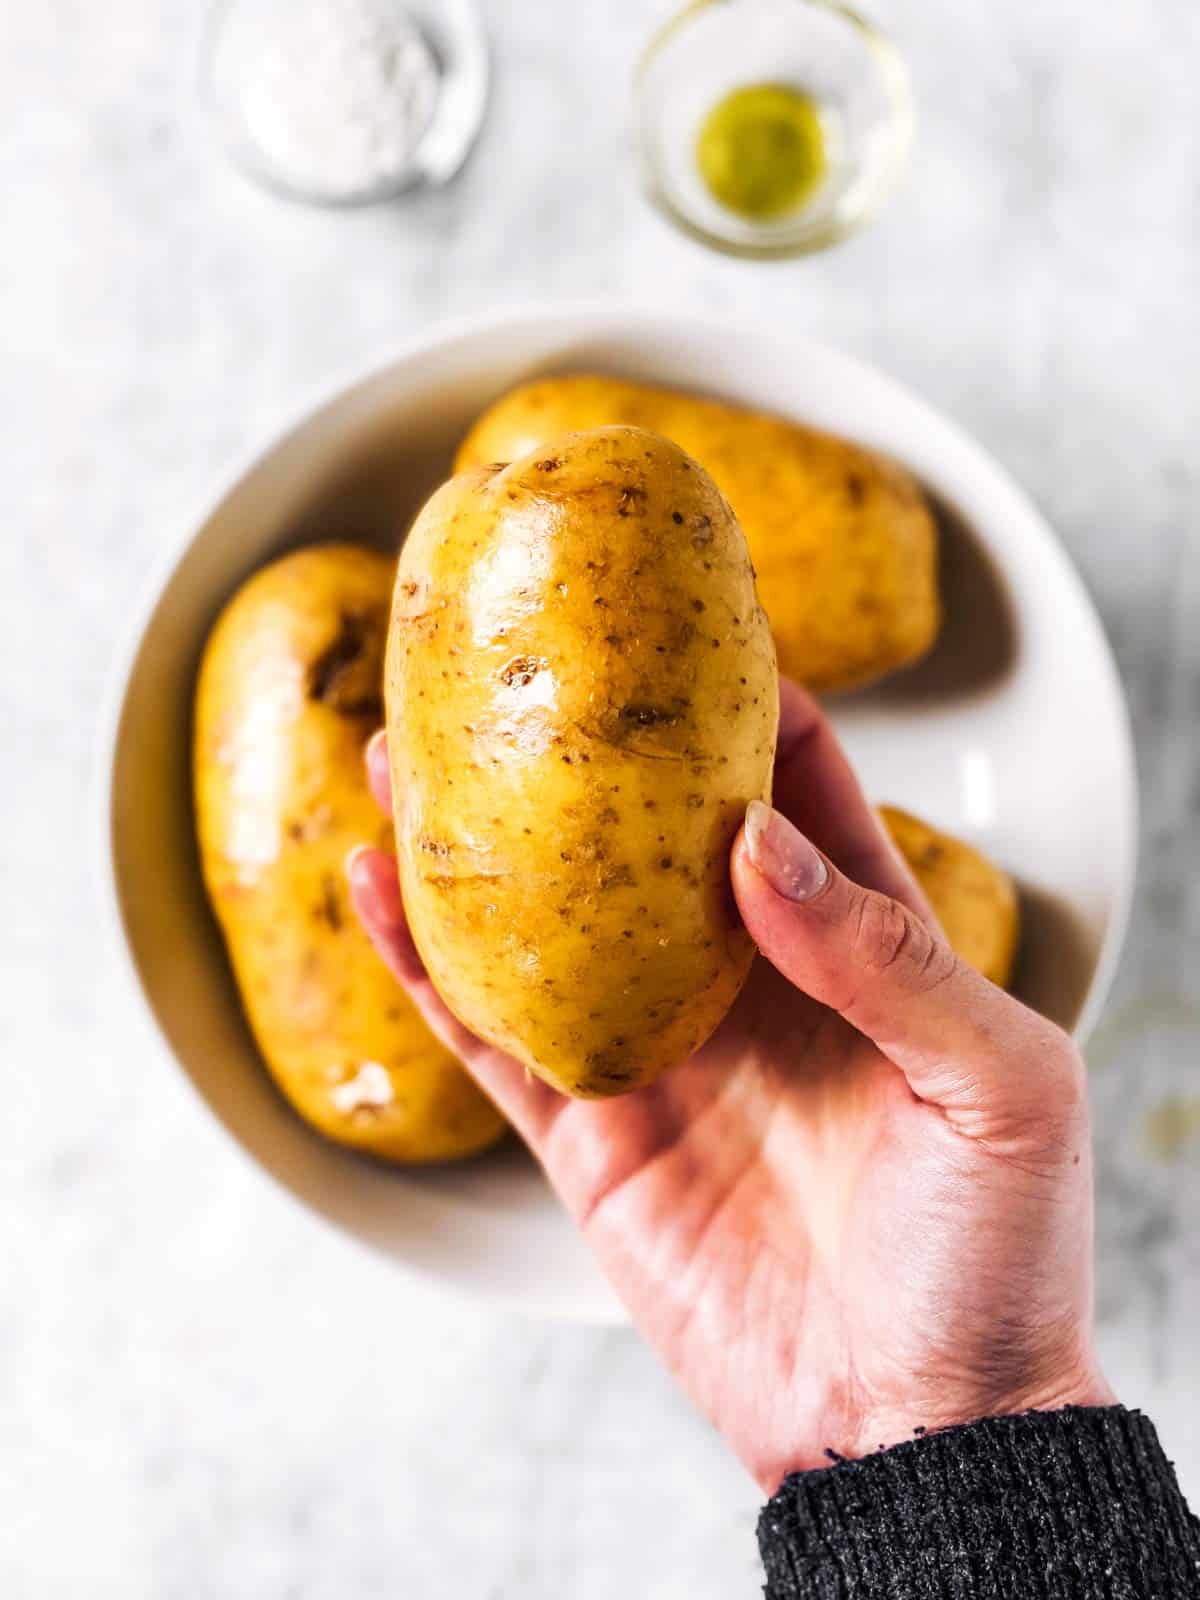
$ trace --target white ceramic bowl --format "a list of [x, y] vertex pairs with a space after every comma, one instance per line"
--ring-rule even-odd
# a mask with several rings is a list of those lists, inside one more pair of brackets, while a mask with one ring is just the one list
[[126, 668], [112, 726], [108, 822], [112, 895], [134, 972], [163, 1038], [203, 1098], [246, 1152], [306, 1205], [397, 1262], [536, 1314], [596, 1321], [618, 1320], [621, 1310], [527, 1156], [513, 1145], [469, 1164], [431, 1172], [390, 1171], [345, 1153], [310, 1132], [277, 1097], [252, 1045], [202, 888], [193, 840], [189, 776], [191, 701], [200, 649], [219, 608], [249, 573], [293, 544], [332, 537], [363, 537], [390, 547], [430, 490], [446, 475], [454, 445], [482, 406], [516, 382], [549, 370], [591, 369], [711, 391], [816, 424], [892, 453], [917, 473], [944, 510], [944, 575], [949, 621], [928, 661], [874, 690], [833, 701], [834, 717], [873, 797], [902, 805], [982, 844], [1022, 880], [1028, 921], [1018, 991], [1080, 1035], [1097, 1018], [1125, 927], [1134, 869], [1135, 785], [1130, 736], [1119, 680], [1096, 615], [1068, 559], [1035, 509], [989, 458], [954, 426], [894, 383], [826, 347], [709, 318], [607, 307], [510, 313], [436, 332], [313, 407], [216, 493], [155, 595]]

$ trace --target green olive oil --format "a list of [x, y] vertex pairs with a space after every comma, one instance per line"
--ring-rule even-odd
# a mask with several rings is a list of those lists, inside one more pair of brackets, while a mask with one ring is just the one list
[[811, 95], [783, 83], [762, 83], [739, 87], [722, 98], [706, 116], [697, 139], [696, 158], [701, 175], [712, 196], [726, 208], [750, 220], [770, 220], [795, 211], [813, 194], [826, 172], [825, 140], [818, 104]]

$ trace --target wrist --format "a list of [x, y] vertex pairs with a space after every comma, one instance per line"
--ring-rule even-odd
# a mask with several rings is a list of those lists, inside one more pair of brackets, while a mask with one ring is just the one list
[[852, 1449], [844, 1453], [854, 1460], [916, 1437], [992, 1418], [1018, 1415], [1030, 1412], [1052, 1412], [1074, 1407], [1088, 1409], [1108, 1407], [1118, 1403], [1115, 1395], [1096, 1363], [1092, 1362], [1044, 1380], [1033, 1378], [1028, 1383], [1001, 1390], [981, 1386], [971, 1392], [949, 1393], [925, 1399], [915, 1396], [911, 1403], [872, 1410], [863, 1420]]

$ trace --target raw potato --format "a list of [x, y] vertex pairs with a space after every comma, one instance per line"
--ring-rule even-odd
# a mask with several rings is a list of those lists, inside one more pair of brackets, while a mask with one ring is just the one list
[[899, 809], [887, 806], [879, 808], [886, 827], [915, 874], [957, 955], [1002, 987], [1011, 979], [1019, 936], [1019, 902], [1012, 880], [979, 850]]
[[569, 436], [506, 467], [472, 471], [443, 486], [424, 507], [401, 553], [386, 668], [387, 718], [395, 791], [405, 797], [396, 835], [411, 932], [431, 975], [450, 1007], [468, 1026], [568, 1094], [603, 1098], [641, 1086], [694, 1050], [715, 1029], [739, 990], [755, 953], [733, 910], [727, 854], [748, 802], [769, 795], [778, 709], [774, 652], [740, 528], [711, 479], [673, 443], [641, 430], [616, 428]]
[[467, 1155], [492, 1143], [504, 1129], [501, 1118], [450, 1053], [436, 1041], [365, 938], [348, 901], [342, 861], [353, 844], [390, 842], [391, 828], [368, 794], [363, 763], [363, 744], [382, 719], [382, 662], [394, 563], [376, 553], [349, 545], [330, 545], [292, 553], [251, 578], [223, 613], [207, 645], [197, 691], [194, 780], [203, 872], [253, 1032], [279, 1088], [303, 1117], [330, 1138], [395, 1162], [427, 1162]]
[[757, 573], [758, 590], [775, 635], [780, 671], [820, 691], [859, 686], [917, 660], [931, 647], [940, 626], [935, 525], [925, 499], [910, 475], [882, 456], [791, 421], [693, 395], [592, 375], [538, 379], [503, 396], [478, 419], [457, 453], [457, 469], [514, 460], [568, 431], [622, 423], [650, 428], [674, 440], [713, 476], [741, 523]]

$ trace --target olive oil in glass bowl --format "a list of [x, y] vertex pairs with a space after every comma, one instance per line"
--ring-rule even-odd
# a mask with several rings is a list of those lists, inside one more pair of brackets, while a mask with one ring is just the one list
[[795, 256], [836, 242], [874, 215], [902, 170], [912, 137], [912, 99], [907, 69], [893, 46], [875, 26], [835, 0], [695, 0], [656, 35], [639, 65], [635, 83], [635, 129], [644, 182], [649, 197], [674, 224], [713, 248], [736, 255], [763, 257]]

